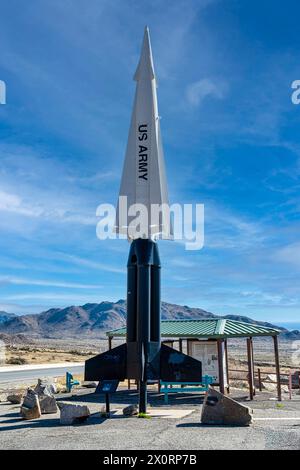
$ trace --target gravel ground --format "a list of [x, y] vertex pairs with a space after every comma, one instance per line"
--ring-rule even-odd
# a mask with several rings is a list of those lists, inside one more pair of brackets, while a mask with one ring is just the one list
[[[251, 405], [253, 409], [254, 423], [248, 428], [216, 426], [204, 426], [200, 424], [201, 402], [198, 395], [173, 395], [170, 401], [171, 407], [194, 409], [193, 414], [181, 419], [170, 419], [154, 418], [150, 419], [126, 418], [112, 415], [111, 419], [102, 419], [99, 412], [102, 406], [100, 397], [85, 391], [78, 391], [75, 396], [61, 396], [61, 400], [70, 400], [75, 403], [87, 404], [90, 408], [92, 415], [85, 424], [70, 426], [60, 426], [59, 421], [59, 415], [44, 415], [41, 419], [27, 422], [20, 419], [18, 406], [7, 404], [0, 404], [0, 449], [104, 449], [108, 450], [121, 449], [165, 450], [170, 449], [186, 450], [209, 449], [300, 449], [300, 399], [282, 402], [279, 406], [276, 401], [270, 400], [270, 396], [261, 394]], [[112, 410], [120, 409], [127, 404], [136, 402], [137, 395], [135, 391], [127, 391], [123, 390], [114, 395], [112, 406]], [[149, 400], [152, 406], [164, 407], [163, 398], [153, 391], [149, 395]], [[246, 398], [237, 393], [238, 400], [248, 405]]]

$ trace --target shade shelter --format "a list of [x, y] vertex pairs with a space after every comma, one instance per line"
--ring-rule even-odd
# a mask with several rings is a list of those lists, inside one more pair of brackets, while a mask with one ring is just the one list
[[[248, 378], [249, 388], [249, 396], [252, 401], [255, 392], [254, 381], [254, 365], [253, 342], [253, 337], [272, 337], [273, 339], [275, 361], [277, 382], [277, 392], [278, 400], [281, 401], [280, 367], [278, 345], [278, 336], [281, 332], [277, 329], [255, 324], [242, 322], [229, 319], [214, 319], [188, 320], [165, 320], [161, 321], [161, 336], [164, 342], [178, 342], [181, 353], [184, 345], [187, 354], [191, 355], [204, 361], [203, 366], [207, 368], [206, 372], [213, 374], [215, 369], [215, 385], [219, 385], [221, 393], [229, 392], [228, 355], [228, 339], [235, 338], [245, 338], [247, 346]], [[111, 350], [113, 338], [126, 338], [126, 327], [106, 332], [108, 338], [109, 346]]]

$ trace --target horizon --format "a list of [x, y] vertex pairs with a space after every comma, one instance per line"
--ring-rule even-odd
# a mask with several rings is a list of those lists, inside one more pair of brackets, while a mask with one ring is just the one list
[[100, 302], [108, 298], [123, 299], [126, 295], [126, 265], [129, 245], [126, 240], [98, 240], [96, 236], [96, 207], [103, 202], [116, 205], [135, 89], [133, 77], [138, 62], [145, 24], [149, 24], [155, 69], [158, 80], [158, 100], [167, 173], [170, 203], [205, 204], [205, 241], [203, 250], [193, 252], [185, 251], [182, 244], [170, 241], [159, 241], [162, 265], [162, 297], [167, 302], [203, 309], [219, 315], [240, 315], [272, 323], [300, 323], [300, 207], [299, 203], [300, 165], [299, 107], [291, 103], [292, 82], [300, 78], [298, 16], [300, 6], [291, 1], [291, 8], [256, 0], [249, 5], [214, 0], [165, 2], [156, 0], [153, 5], [126, 4], [120, 0], [113, 2], [91, 0], [82, 10], [74, 5], [57, 1], [32, 2], [20, 10], [16, 1], [1, 6], [0, 29], [0, 80], [6, 83], [6, 103], [0, 105], [0, 309], [9, 313], [39, 313], [49, 309]]

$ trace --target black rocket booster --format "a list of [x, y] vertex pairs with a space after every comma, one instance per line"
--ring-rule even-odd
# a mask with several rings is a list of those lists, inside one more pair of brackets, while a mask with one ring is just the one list
[[[157, 102], [156, 83], [148, 27], [145, 31], [140, 61], [134, 77], [137, 85], [119, 196], [115, 231], [120, 234], [126, 234], [131, 244], [127, 266], [127, 334], [126, 343], [86, 361], [85, 366], [85, 380], [114, 380], [135, 379], [139, 382], [139, 412], [146, 412], [147, 394], [147, 380], [161, 380], [171, 382], [200, 382], [202, 377], [202, 368], [200, 362], [161, 343], [160, 326], [161, 322], [160, 273], [161, 268], [157, 243], [152, 239], [172, 239], [172, 230], [168, 211], [161, 210], [158, 217], [151, 219], [153, 206], [168, 207], [168, 196]], [[143, 207], [147, 216], [147, 222], [142, 233], [128, 216], [128, 212], [121, 208], [126, 198], [126, 208]]]

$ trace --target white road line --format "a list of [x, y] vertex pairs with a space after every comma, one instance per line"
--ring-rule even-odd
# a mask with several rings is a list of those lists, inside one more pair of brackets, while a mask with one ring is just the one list
[[275, 421], [280, 420], [284, 421], [291, 420], [300, 421], [300, 417], [256, 417], [258, 418], [253, 418], [253, 421]]
[[42, 369], [52, 369], [69, 367], [83, 367], [85, 363], [81, 362], [66, 362], [64, 363], [59, 363], [37, 364], [32, 364], [16, 366], [6, 366], [0, 367], [0, 373], [3, 372], [3, 373], [8, 372], [27, 371], [31, 371]]

